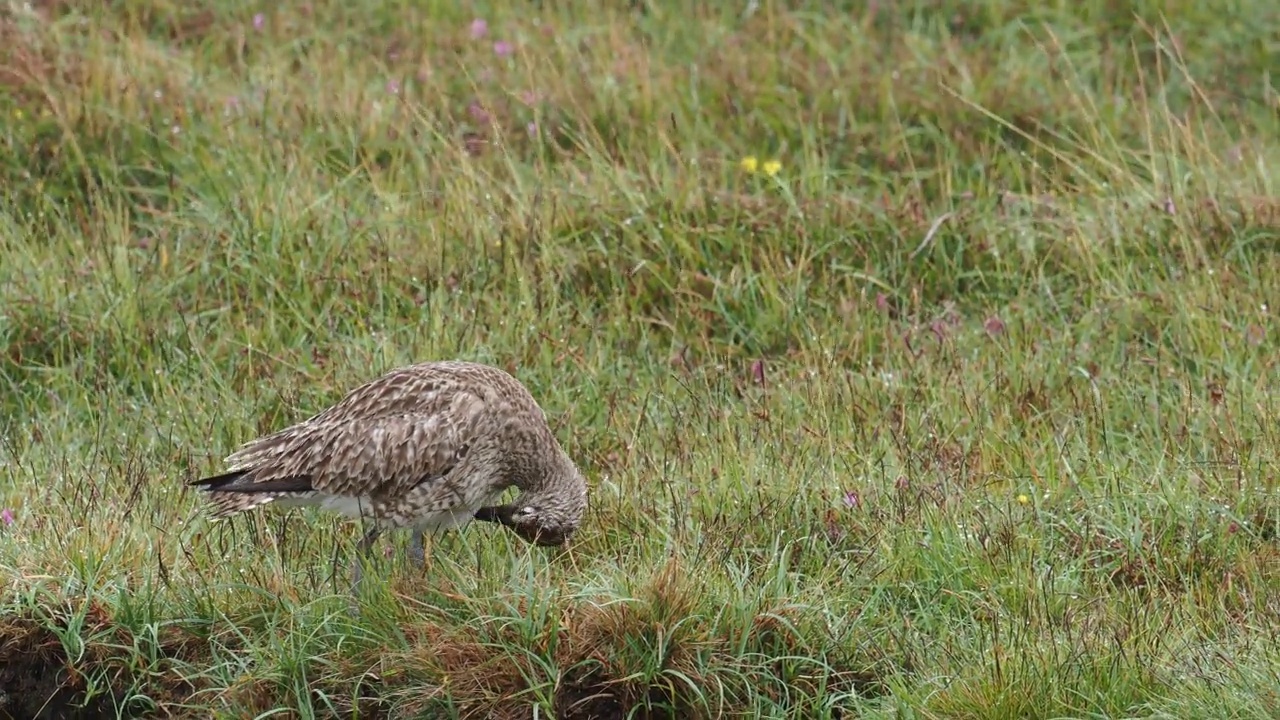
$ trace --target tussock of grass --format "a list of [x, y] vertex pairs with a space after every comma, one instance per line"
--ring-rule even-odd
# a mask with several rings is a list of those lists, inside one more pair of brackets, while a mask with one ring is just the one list
[[[0, 163], [0, 717], [977, 717], [1275, 717], [1280, 547], [1275, 301], [1280, 295], [1277, 92], [1269, 83], [1277, 13], [1266, 3], [874, 3], [837, 12], [772, 3], [693, 9], [492, 8], [483, 37], [471, 37], [472, 9], [369, 1], [254, 10], [236, 5], [33, 3], [1, 14]], [[504, 366], [528, 385], [591, 480], [591, 515], [569, 549], [549, 553], [482, 526], [435, 541], [427, 568], [407, 568], [396, 537], [353, 608], [344, 581], [358, 527], [315, 512], [265, 512], [211, 525], [184, 486], [241, 442], [306, 416], [392, 365], [453, 356]]]

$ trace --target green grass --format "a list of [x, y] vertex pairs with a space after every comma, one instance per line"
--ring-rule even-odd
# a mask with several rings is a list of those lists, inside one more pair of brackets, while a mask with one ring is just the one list
[[[547, 7], [324, 0], [272, 10], [250, 3], [76, 2], [10, 3], [0, 24], [0, 504], [13, 518], [0, 526], [0, 717], [521, 718], [1272, 718], [1280, 716], [1280, 375], [1280, 96], [1274, 84], [1280, 14], [1270, 2], [963, 2], [799, 3], [703, 10]], [[543, 404], [561, 441], [590, 477], [592, 510], [569, 549], [547, 552], [485, 525], [436, 540], [426, 569], [386, 562], [351, 611], [345, 573], [359, 525], [316, 512], [268, 510], [212, 525], [185, 482], [214, 471], [237, 444], [310, 415], [358, 384], [398, 364], [445, 357], [485, 361], [513, 371]], [[781, 162], [775, 176], [741, 169], [745, 156]], [[473, 17], [488, 19], [487, 37], [469, 36]], [[402, 533], [380, 544], [401, 558]]]

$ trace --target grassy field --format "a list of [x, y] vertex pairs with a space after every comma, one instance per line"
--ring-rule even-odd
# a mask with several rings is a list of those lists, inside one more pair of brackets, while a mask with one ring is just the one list
[[[221, 718], [1274, 718], [1280, 715], [1280, 195], [1279, 8], [1265, 0], [1020, 2], [727, 3], [706, 8], [382, 1], [288, 3], [41, 0], [0, 11], [0, 718], [138, 717]], [[185, 482], [213, 472], [238, 444], [311, 415], [361, 382], [399, 364], [449, 357], [491, 362], [527, 384], [591, 482], [591, 512], [569, 548], [549, 552], [486, 523], [434, 541], [425, 568], [403, 561], [404, 532], [388, 537], [353, 611], [346, 573], [360, 525], [314, 511], [271, 510], [212, 524]]]

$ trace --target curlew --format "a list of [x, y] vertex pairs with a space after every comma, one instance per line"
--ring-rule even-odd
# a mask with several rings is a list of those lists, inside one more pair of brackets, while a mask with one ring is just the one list
[[[227, 472], [190, 483], [206, 492], [212, 517], [223, 518], [267, 504], [320, 507], [349, 517], [373, 520], [373, 526], [359, 541], [359, 551], [366, 554], [384, 530], [412, 528], [411, 558], [424, 562], [423, 535], [463, 526], [474, 519], [502, 524], [528, 542], [546, 546], [561, 545], [577, 530], [587, 506], [587, 486], [582, 474], [557, 441], [539, 405], [520, 381], [498, 368], [468, 362], [444, 361], [401, 366], [351, 391], [337, 403], [309, 419], [247, 443], [226, 458]], [[496, 505], [503, 492], [514, 485], [520, 492], [511, 504]], [[353, 587], [360, 582], [359, 561], [353, 565]]]

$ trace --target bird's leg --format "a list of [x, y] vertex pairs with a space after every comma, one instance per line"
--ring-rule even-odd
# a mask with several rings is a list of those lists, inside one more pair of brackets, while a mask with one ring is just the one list
[[412, 532], [410, 545], [408, 551], [408, 555], [411, 561], [419, 568], [425, 563], [424, 536], [424, 531], [416, 527]]
[[358, 543], [356, 557], [353, 558], [352, 567], [352, 593], [355, 594], [362, 579], [362, 567], [363, 561], [371, 555], [372, 546], [381, 534], [381, 529], [375, 526], [364, 535]]

